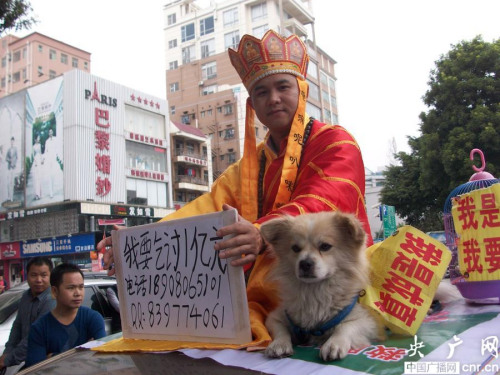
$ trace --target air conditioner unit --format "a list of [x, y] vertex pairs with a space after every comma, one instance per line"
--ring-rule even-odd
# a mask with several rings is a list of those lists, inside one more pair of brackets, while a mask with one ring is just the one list
[[205, 85], [204, 84], [204, 81], [199, 81], [198, 85], [201, 86]]

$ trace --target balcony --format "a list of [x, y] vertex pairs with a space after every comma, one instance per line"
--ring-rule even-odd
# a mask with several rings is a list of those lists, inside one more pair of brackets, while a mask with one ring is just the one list
[[206, 167], [208, 165], [206, 156], [195, 152], [183, 149], [176, 149], [175, 152], [175, 158], [174, 162], [180, 162], [195, 165]]
[[175, 189], [193, 190], [203, 192], [209, 192], [209, 186], [208, 182], [201, 178], [185, 175], [177, 175], [175, 179]]

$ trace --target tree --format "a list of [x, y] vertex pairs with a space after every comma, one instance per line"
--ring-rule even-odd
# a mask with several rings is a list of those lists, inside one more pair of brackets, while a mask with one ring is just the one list
[[37, 23], [36, 19], [30, 15], [33, 10], [29, 1], [27, 0], [2, 0], [0, 3], [0, 36], [6, 31], [14, 28], [15, 30], [28, 29], [32, 26]]
[[[386, 204], [395, 206], [398, 213], [409, 224], [426, 231], [442, 229], [443, 225], [439, 218], [449, 193], [456, 187], [468, 181], [474, 171], [469, 156], [471, 149], [480, 148], [484, 153], [487, 163], [486, 170], [495, 176], [500, 178], [500, 39], [489, 43], [483, 41], [481, 35], [470, 41], [463, 41], [453, 46], [449, 52], [438, 60], [430, 75], [429, 88], [422, 99], [430, 110], [420, 113], [420, 137], [409, 137], [410, 153], [401, 152], [394, 156], [402, 165], [391, 165], [385, 170], [386, 184], [381, 192], [381, 201]], [[474, 165], [481, 166], [476, 159]]]

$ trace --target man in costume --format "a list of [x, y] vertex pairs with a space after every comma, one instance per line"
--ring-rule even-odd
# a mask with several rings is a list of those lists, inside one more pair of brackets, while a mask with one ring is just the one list
[[[168, 220], [234, 208], [238, 210], [240, 216], [237, 223], [219, 229], [217, 236], [235, 235], [230, 239], [223, 240], [215, 245], [221, 258], [237, 258], [231, 261], [232, 266], [242, 266], [250, 273], [247, 288], [251, 324], [254, 338], [261, 338], [260, 342], [271, 341], [263, 322], [267, 315], [278, 304], [275, 286], [264, 279], [274, 262], [259, 232], [260, 224], [283, 215], [299, 215], [304, 213], [339, 210], [355, 214], [363, 224], [368, 237], [368, 246], [372, 243], [364, 201], [365, 183], [364, 165], [359, 147], [351, 135], [339, 125], [327, 125], [311, 118], [305, 112], [308, 88], [305, 78], [309, 59], [306, 46], [296, 35], [284, 38], [270, 29], [260, 40], [248, 34], [242, 37], [237, 51], [229, 49], [229, 56], [232, 64], [240, 76], [250, 96], [247, 100], [244, 153], [242, 159], [228, 168], [213, 184], [210, 192], [196, 199], [162, 220]], [[263, 141], [257, 147], [254, 127], [254, 115], [270, 130]], [[99, 250], [111, 244], [111, 236], [98, 245]], [[112, 261], [112, 253], [107, 253], [104, 257], [105, 264], [109, 265]]]

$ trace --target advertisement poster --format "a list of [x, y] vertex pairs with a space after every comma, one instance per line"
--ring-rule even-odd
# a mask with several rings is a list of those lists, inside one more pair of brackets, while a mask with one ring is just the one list
[[17, 93], [9, 96], [3, 99], [0, 108], [0, 140], [0, 212], [4, 212], [10, 209], [18, 208], [24, 206], [24, 183], [23, 140], [24, 108], [24, 93]]
[[26, 153], [25, 158], [26, 180], [26, 208], [60, 201], [64, 200], [63, 181], [63, 126], [62, 77], [26, 90]]

